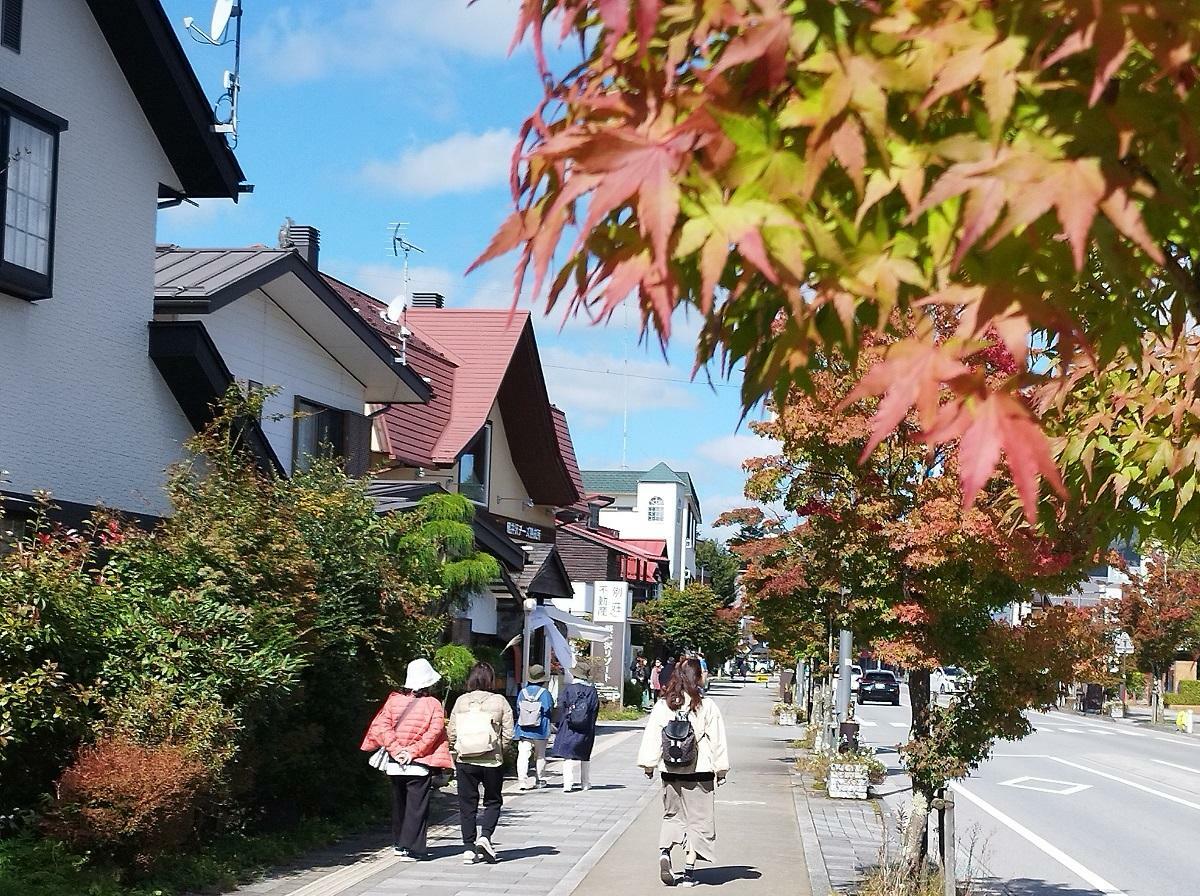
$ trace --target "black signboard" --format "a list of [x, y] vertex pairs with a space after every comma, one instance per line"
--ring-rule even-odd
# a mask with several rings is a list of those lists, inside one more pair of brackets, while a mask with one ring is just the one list
[[511, 539], [518, 542], [549, 543], [556, 543], [556, 530], [553, 524], [543, 526], [539, 524], [507, 517], [492, 513], [484, 514], [493, 522]]

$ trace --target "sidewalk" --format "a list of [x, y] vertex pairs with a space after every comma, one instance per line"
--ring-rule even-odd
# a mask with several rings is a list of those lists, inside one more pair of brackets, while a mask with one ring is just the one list
[[[725, 718], [732, 768], [727, 782], [717, 793], [718, 864], [700, 864], [695, 875], [701, 886], [720, 885], [721, 896], [788, 894], [792, 896], [817, 896], [809, 881], [795, 804], [790, 743], [800, 729], [783, 728], [770, 724], [774, 691], [755, 684], [716, 682], [711, 690]], [[662, 813], [657, 781], [652, 797], [637, 818], [574, 891], [575, 896], [641, 896], [666, 892], [659, 878], [657, 842]], [[676, 850], [676, 866], [680, 871], [682, 859]]]
[[[565, 796], [559, 786], [526, 793], [515, 793], [515, 782], [507, 782], [504, 810], [494, 839], [501, 861], [495, 865], [463, 865], [456, 818], [445, 818], [429, 831], [430, 861], [408, 864], [395, 860], [383, 829], [309, 857], [293, 869], [234, 891], [237, 896], [499, 896], [506, 893], [527, 896], [660, 896], [666, 892], [657, 872], [660, 783], [648, 780], [634, 764], [642, 729], [641, 724], [602, 724], [592, 765], [592, 790]], [[790, 741], [800, 729], [772, 726], [770, 713], [774, 692], [756, 684], [716, 683], [712, 691], [726, 717], [733, 770], [717, 797], [719, 865], [701, 864], [696, 875], [702, 885], [721, 885], [721, 896], [788, 894], [792, 896], [828, 896], [810, 886], [801, 831], [804, 815], [798, 815]], [[552, 761], [548, 772], [552, 784], [560, 783], [559, 763]]]

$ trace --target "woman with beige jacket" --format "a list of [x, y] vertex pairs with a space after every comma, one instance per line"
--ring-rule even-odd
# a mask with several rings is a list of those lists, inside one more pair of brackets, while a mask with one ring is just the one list
[[[481, 860], [495, 864], [498, 855], [491, 841], [503, 803], [502, 795], [504, 750], [514, 737], [514, 716], [508, 701], [501, 695], [493, 692], [495, 674], [492, 666], [483, 662], [475, 664], [466, 681], [466, 692], [455, 702], [446, 729], [450, 748], [455, 758], [461, 832], [465, 850], [462, 856], [466, 865]], [[481, 787], [483, 811], [477, 823]]]
[[[705, 699], [701, 691], [702, 673], [700, 663], [694, 658], [685, 658], [677, 664], [663, 695], [651, 711], [636, 762], [650, 778], [659, 770], [663, 791], [663, 820], [660, 832], [660, 876], [665, 885], [696, 886], [694, 871], [697, 857], [713, 863], [716, 857], [715, 788], [723, 783], [730, 767], [724, 721], [719, 709], [711, 698]], [[677, 879], [672, 868], [671, 851], [676, 844], [684, 846], [685, 868], [682, 877]], [[674, 745], [686, 744], [685, 748], [668, 763], [664, 755], [664, 731], [677, 736]], [[667, 730], [672, 722], [685, 723], [680, 730]]]

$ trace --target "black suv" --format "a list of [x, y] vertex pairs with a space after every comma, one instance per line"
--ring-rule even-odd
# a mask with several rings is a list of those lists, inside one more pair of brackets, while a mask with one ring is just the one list
[[863, 672], [859, 685], [857, 701], [860, 705], [870, 701], [888, 702], [897, 707], [900, 703], [900, 683], [893, 672], [885, 670], [872, 670]]

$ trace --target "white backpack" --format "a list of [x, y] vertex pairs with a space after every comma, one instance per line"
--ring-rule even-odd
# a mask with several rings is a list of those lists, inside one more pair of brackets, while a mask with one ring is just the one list
[[456, 729], [456, 751], [460, 757], [478, 757], [494, 753], [499, 747], [499, 734], [492, 714], [479, 703], [473, 701], [467, 705], [465, 711], [459, 713], [455, 721]]
[[531, 692], [529, 688], [522, 689], [518, 697], [517, 704], [518, 714], [516, 726], [526, 729], [539, 728], [542, 722], [543, 712], [543, 707], [540, 699], [544, 689], [540, 687]]

